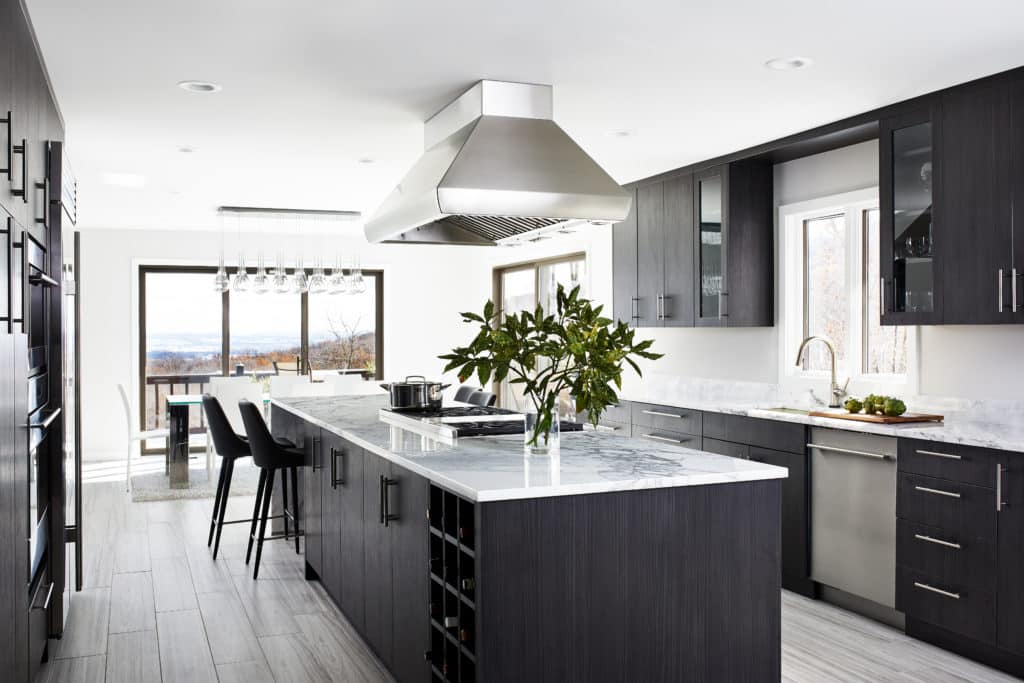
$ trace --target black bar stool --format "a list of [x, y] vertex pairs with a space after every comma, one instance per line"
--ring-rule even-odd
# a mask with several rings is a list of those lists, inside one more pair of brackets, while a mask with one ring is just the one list
[[[255, 465], [261, 469], [246, 557], [246, 565], [250, 562], [254, 541], [256, 545], [256, 554], [253, 578], [257, 579], [264, 541], [289, 537], [288, 524], [290, 519], [295, 525], [295, 553], [300, 553], [298, 514], [297, 475], [299, 467], [303, 466], [304, 458], [303, 451], [292, 445], [287, 445], [273, 438], [257, 406], [245, 399], [238, 403]], [[284, 534], [266, 537], [266, 529], [276, 470], [282, 470], [282, 486]], [[288, 511], [288, 486], [289, 472], [291, 481], [292, 511]], [[257, 537], [257, 520], [259, 528]]]
[[249, 518], [229, 521], [225, 521], [224, 517], [235, 463], [238, 459], [251, 455], [248, 443], [244, 438], [235, 433], [218, 399], [205, 393], [201, 399], [216, 452], [222, 457], [222, 461], [208, 538], [208, 547], [213, 544], [213, 559], [217, 558], [223, 525], [250, 522]]

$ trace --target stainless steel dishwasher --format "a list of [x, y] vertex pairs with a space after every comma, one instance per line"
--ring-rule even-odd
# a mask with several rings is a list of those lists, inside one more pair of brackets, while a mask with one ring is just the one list
[[811, 517], [812, 537], [811, 577], [815, 581], [890, 608], [895, 606], [895, 540], [896, 536], [897, 442], [895, 438], [813, 427], [810, 440], [812, 493]]

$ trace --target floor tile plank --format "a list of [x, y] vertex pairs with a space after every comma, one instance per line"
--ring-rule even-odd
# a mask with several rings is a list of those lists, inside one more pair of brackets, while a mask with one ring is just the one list
[[234, 590], [229, 592], [205, 593], [199, 596], [199, 604], [215, 665], [256, 660], [261, 660], [263, 655], [242, 604]]
[[54, 660], [46, 663], [41, 670], [37, 679], [37, 683], [104, 683], [105, 673], [105, 655], [95, 655], [93, 656]]
[[217, 677], [199, 610], [186, 610], [184, 611], [162, 612], [157, 613], [157, 627], [162, 677], [164, 683], [216, 683]]
[[157, 612], [198, 609], [198, 605], [190, 571], [185, 556], [164, 558], [154, 562], [152, 571], [155, 606]]
[[106, 667], [106, 683], [160, 683], [161, 679], [158, 638], [155, 630], [113, 634], [109, 637]]
[[122, 633], [136, 631], [156, 630], [152, 576], [150, 572], [114, 573], [111, 590], [109, 633]]

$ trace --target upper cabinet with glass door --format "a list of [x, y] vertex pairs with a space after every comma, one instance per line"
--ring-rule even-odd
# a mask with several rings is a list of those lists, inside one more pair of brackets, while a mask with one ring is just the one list
[[696, 205], [695, 209], [697, 238], [696, 242], [697, 278], [696, 316], [699, 323], [715, 324], [727, 316], [725, 297], [729, 295], [725, 288], [725, 232], [723, 228], [725, 205], [723, 194], [723, 179], [720, 171], [698, 176], [695, 185]]
[[888, 325], [917, 324], [933, 324], [942, 322], [941, 287], [941, 263], [937, 255], [944, 245], [938, 233], [934, 197], [938, 195], [939, 159], [935, 152], [939, 118], [929, 109], [881, 121], [880, 128], [881, 282], [881, 321]]

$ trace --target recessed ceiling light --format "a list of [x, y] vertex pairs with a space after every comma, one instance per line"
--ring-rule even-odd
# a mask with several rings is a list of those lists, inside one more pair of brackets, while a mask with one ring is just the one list
[[146, 179], [143, 175], [134, 173], [114, 172], [102, 173], [102, 180], [104, 184], [118, 187], [129, 188], [143, 188], [146, 184]]
[[187, 146], [181, 146], [178, 151], [181, 153], [186, 154], [190, 154], [194, 152], [194, 148]]
[[375, 159], [367, 157], [363, 157], [358, 160], [358, 163], [365, 165], [371, 165], [371, 164], [375, 163]]
[[619, 138], [624, 138], [628, 137], [632, 135], [632, 131], [627, 129], [621, 129], [617, 130], [611, 131], [611, 136]]
[[813, 59], [805, 57], [783, 57], [768, 60], [764, 65], [767, 68], [780, 71], [789, 71], [807, 68], [813, 64]]
[[188, 92], [201, 93], [213, 93], [222, 90], [222, 85], [208, 81], [194, 80], [186, 80], [178, 83], [178, 87]]

